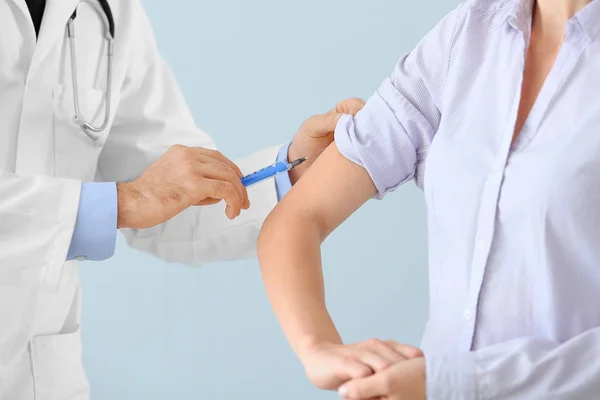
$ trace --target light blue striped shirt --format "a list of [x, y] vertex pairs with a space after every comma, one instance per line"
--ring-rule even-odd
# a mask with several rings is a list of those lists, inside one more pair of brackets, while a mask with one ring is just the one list
[[402, 58], [391, 75], [355, 118], [344, 116], [336, 128], [336, 144], [345, 156], [368, 170], [381, 196], [413, 178], [424, 191], [428, 210], [430, 287], [430, 313], [422, 344], [426, 357], [428, 399], [600, 399], [600, 116], [600, 0], [595, 0], [568, 22], [566, 40], [517, 141], [511, 144], [517, 115], [532, 15], [532, 0], [475, 0], [466, 2], [450, 14], [409, 54]]

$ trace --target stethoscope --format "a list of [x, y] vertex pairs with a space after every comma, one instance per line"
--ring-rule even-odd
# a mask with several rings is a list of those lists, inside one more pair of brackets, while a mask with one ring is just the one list
[[111, 103], [112, 77], [112, 71], [113, 49], [115, 34], [115, 26], [112, 12], [107, 0], [97, 0], [104, 13], [105, 18], [102, 18], [105, 24], [106, 31], [105, 36], [108, 44], [107, 65], [107, 85], [105, 95], [105, 115], [103, 123], [99, 126], [95, 126], [88, 122], [81, 113], [79, 100], [76, 59], [74, 21], [77, 15], [77, 7], [68, 21], [67, 28], [67, 35], [69, 40], [71, 64], [71, 70], [73, 91], [74, 107], [75, 114], [73, 120], [76, 124], [80, 126], [84, 133], [95, 142], [99, 139], [98, 133], [106, 129], [109, 123]]

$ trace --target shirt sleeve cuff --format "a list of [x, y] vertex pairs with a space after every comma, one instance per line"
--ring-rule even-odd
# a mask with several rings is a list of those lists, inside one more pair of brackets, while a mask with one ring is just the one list
[[[399, 92], [389, 78], [382, 83], [379, 89], [367, 102], [363, 109], [358, 112], [356, 116], [346, 115], [342, 116], [338, 122], [335, 132], [335, 142], [341, 154], [353, 162], [366, 169], [378, 191], [376, 198], [381, 198], [401, 185], [414, 178], [420, 161], [424, 160], [425, 152], [429, 145], [429, 139], [434, 133], [427, 121], [412, 104]], [[419, 158], [418, 152], [423, 153]]]
[[478, 398], [476, 383], [476, 366], [475, 355], [472, 353], [464, 354], [451, 354], [442, 356], [426, 357], [426, 368], [427, 400], [474, 400]]
[[[288, 173], [281, 173], [275, 176], [275, 181], [277, 196], [279, 201], [287, 194], [292, 187], [291, 181]], [[288, 152], [291, 142], [281, 147], [277, 157], [277, 162], [284, 161], [288, 161]]]
[[110, 258], [114, 254], [116, 242], [117, 222], [117, 192], [115, 183], [83, 183], [81, 193], [78, 214], [73, 235], [66, 260], [83, 260], [100, 261]]

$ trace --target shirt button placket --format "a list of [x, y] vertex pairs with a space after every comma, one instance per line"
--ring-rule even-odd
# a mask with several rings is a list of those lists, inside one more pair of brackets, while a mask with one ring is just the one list
[[461, 349], [467, 351], [471, 350], [475, 333], [479, 298], [484, 279], [487, 262], [493, 238], [495, 218], [503, 175], [504, 165], [504, 158], [495, 162], [492, 167], [492, 171], [489, 177], [485, 182], [481, 198], [481, 204], [478, 217], [472, 264], [471, 280], [466, 305], [462, 315], [464, 326], [463, 335], [461, 339]]

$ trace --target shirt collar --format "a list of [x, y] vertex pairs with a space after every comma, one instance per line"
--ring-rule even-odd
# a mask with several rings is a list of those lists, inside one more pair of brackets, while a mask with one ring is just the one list
[[592, 40], [596, 38], [600, 35], [600, 1], [596, 0], [592, 0], [591, 2], [578, 13], [573, 17], [579, 22], [586, 33]]
[[509, 12], [509, 23], [514, 27], [528, 36], [531, 30], [531, 26], [533, 11], [533, 7], [536, 0], [514, 0], [513, 5]]
[[[593, 0], [573, 17], [581, 26], [590, 39], [594, 39], [600, 35], [600, 0]], [[509, 22], [516, 28], [525, 34], [529, 34], [531, 29], [531, 22], [535, 0], [515, 0], [509, 16]]]

